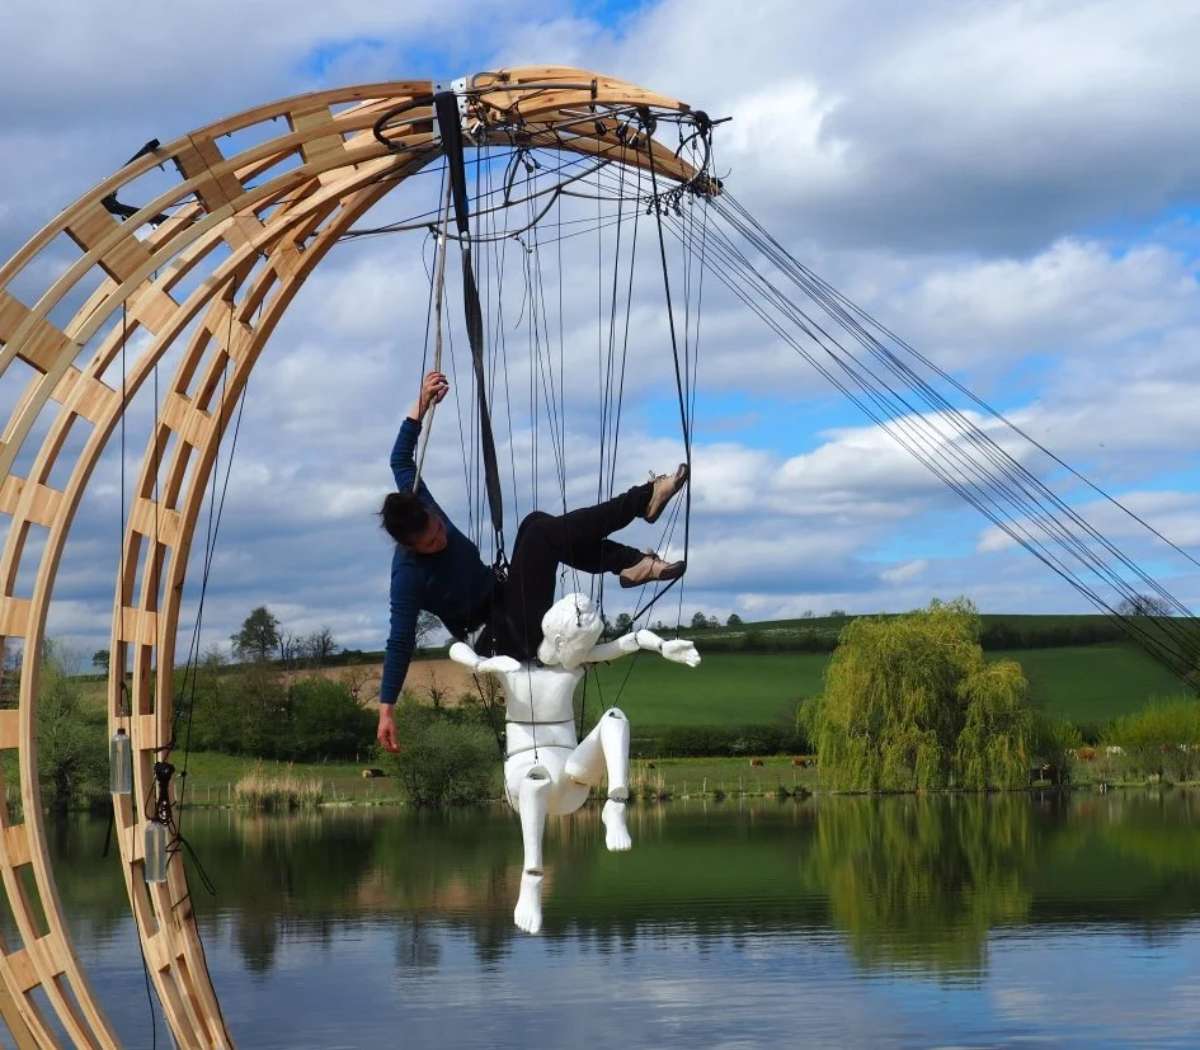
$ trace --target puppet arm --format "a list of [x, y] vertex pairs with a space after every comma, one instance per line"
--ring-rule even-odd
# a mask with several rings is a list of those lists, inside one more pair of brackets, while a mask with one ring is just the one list
[[652, 631], [643, 629], [622, 636], [614, 641], [600, 644], [593, 648], [583, 662], [588, 663], [611, 661], [639, 650], [643, 650], [660, 653], [665, 659], [692, 667], [699, 666], [700, 656], [692, 641], [684, 639], [675, 639], [665, 640]]
[[456, 642], [450, 648], [449, 655], [452, 660], [465, 666], [477, 673], [503, 673], [517, 671], [521, 665], [514, 659], [507, 656], [497, 656], [486, 658], [480, 657], [468, 644], [461, 642]]

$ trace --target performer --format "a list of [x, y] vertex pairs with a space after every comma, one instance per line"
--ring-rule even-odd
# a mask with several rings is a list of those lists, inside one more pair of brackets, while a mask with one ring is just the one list
[[435, 614], [454, 638], [465, 639], [471, 631], [486, 625], [485, 636], [475, 643], [481, 650], [528, 662], [535, 658], [542, 638], [541, 619], [552, 602], [559, 563], [590, 573], [614, 572], [624, 588], [679, 577], [686, 567], [683, 561], [670, 562], [607, 538], [639, 517], [654, 523], [687, 480], [686, 464], [601, 504], [557, 516], [535, 511], [524, 518], [517, 533], [507, 580], [501, 582], [479, 556], [478, 548], [454, 526], [422, 481], [416, 486], [415, 450], [425, 412], [445, 397], [450, 385], [442, 372], [429, 372], [423, 380], [420, 396], [402, 424], [390, 458], [397, 489], [385, 498], [381, 512], [382, 526], [395, 541], [390, 586], [391, 618], [380, 691], [378, 739], [388, 751], [398, 751], [393, 706], [402, 688], [415, 642], [416, 623], [421, 609]]
[[500, 678], [506, 699], [506, 758], [504, 767], [506, 798], [520, 816], [524, 846], [524, 863], [520, 893], [514, 913], [515, 925], [531, 933], [539, 932], [542, 922], [542, 841], [546, 816], [573, 814], [586, 800], [592, 787], [607, 779], [608, 793], [601, 815], [608, 850], [620, 851], [632, 848], [625, 812], [628, 795], [630, 726], [623, 712], [615, 707], [606, 710], [583, 742], [577, 742], [572, 701], [587, 664], [614, 660], [642, 649], [660, 653], [665, 659], [695, 668], [701, 659], [691, 640], [665, 640], [649, 630], [634, 631], [608, 643], [597, 644], [604, 627], [599, 612], [585, 594], [569, 594], [552, 605], [542, 619], [542, 638], [537, 651], [538, 663], [517, 661], [507, 656], [481, 657], [464, 642], [451, 645], [450, 657], [478, 673], [494, 673]]

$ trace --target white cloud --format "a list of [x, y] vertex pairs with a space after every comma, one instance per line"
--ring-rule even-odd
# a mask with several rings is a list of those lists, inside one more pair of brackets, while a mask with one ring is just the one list
[[894, 584], [899, 583], [905, 583], [913, 580], [925, 573], [929, 566], [928, 559], [917, 559], [880, 572], [880, 576], [885, 582]]
[[[645, 5], [611, 26], [538, 4], [473, 6], [493, 55], [471, 53], [457, 5], [283, 9], [273, 0], [248, 12], [218, 3], [199, 11], [164, 9], [151, 20], [88, 5], [8, 5], [0, 28], [29, 42], [0, 73], [13, 117], [0, 132], [0, 148], [24, 161], [0, 173], [0, 255], [6, 256], [42, 222], [155, 133], [164, 139], [227, 112], [323, 83], [409, 73], [416, 48], [437, 75], [517, 61], [563, 60], [625, 76], [736, 120], [717, 129], [718, 161], [731, 189], [801, 257], [936, 360], [997, 401], [1032, 435], [1123, 491], [1166, 531], [1195, 543], [1197, 510], [1184, 493], [1155, 493], [1157, 474], [1184, 466], [1200, 435], [1192, 405], [1200, 394], [1200, 298], [1190, 249], [1135, 221], [1183, 199], [1200, 174], [1200, 148], [1177, 117], [1200, 86], [1197, 15], [1180, 7], [973, 5], [755, 5], [733, 18], [712, 0]], [[987, 540], [975, 560], [905, 551], [955, 499], [885, 433], [853, 424], [815, 431], [809, 417], [830, 418], [827, 383], [709, 279], [706, 284], [700, 392], [730, 428], [718, 434], [703, 418], [695, 458], [693, 542], [687, 600], [750, 616], [924, 605], [930, 594], [972, 593], [984, 608], [1047, 608], [1076, 600], [1032, 561]], [[396, 423], [414, 392], [427, 289], [419, 233], [337, 247], [295, 301], [253, 379], [209, 606], [211, 637], [223, 638], [253, 604], [269, 601], [301, 626], [331, 622], [347, 644], [380, 645], [385, 625], [388, 550], [371, 515], [389, 483], [386, 460]], [[679, 440], [654, 409], [675, 397], [660, 278], [644, 258], [636, 275], [618, 488], [679, 460]], [[595, 496], [599, 392], [595, 242], [568, 246], [563, 277], [567, 495], [574, 506]], [[90, 639], [111, 603], [111, 575], [85, 552], [109, 549], [118, 475], [111, 461], [99, 469], [64, 566], [53, 629]], [[497, 437], [519, 491], [506, 493], [511, 508], [530, 509], [532, 439], [523, 426], [533, 371], [522, 313], [519, 247], [510, 243], [505, 332], [515, 433], [508, 460], [508, 397], [497, 397]], [[427, 468], [430, 484], [460, 521], [467, 517], [457, 413], [448, 405], [439, 416]], [[551, 442], [544, 418], [539, 439], [539, 503], [558, 503]], [[1032, 468], [1047, 465], [978, 414], [971, 416]], [[746, 436], [781, 404], [792, 410], [768, 441]], [[371, 220], [400, 216], [417, 198], [417, 190], [383, 203]], [[1131, 248], [1094, 232], [1109, 227], [1135, 230]], [[217, 57], [238, 76], [213, 77]], [[726, 394], [746, 409], [725, 413]]]

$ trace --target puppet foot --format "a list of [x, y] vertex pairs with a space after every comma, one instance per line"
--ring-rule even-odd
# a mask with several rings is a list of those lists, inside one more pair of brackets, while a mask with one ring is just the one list
[[514, 921], [517, 927], [531, 934], [539, 934], [542, 924], [542, 912], [541, 895], [544, 874], [525, 871], [522, 875], [520, 894], [514, 912]]
[[632, 840], [626, 823], [626, 804], [621, 801], [609, 799], [603, 807], [601, 818], [606, 830], [606, 848], [611, 851], [626, 851], [632, 849]]

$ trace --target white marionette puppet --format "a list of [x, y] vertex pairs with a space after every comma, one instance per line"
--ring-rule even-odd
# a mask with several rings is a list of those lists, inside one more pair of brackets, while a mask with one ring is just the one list
[[571, 593], [549, 608], [542, 621], [544, 639], [538, 649], [538, 663], [520, 663], [508, 656], [482, 658], [463, 642], [453, 644], [449, 657], [477, 672], [497, 674], [506, 695], [507, 746], [504, 772], [507, 799], [520, 816], [524, 843], [524, 865], [520, 893], [513, 917], [518, 928], [537, 934], [542, 924], [541, 894], [543, 878], [542, 841], [546, 816], [571, 814], [585, 802], [592, 788], [607, 775], [608, 796], [601, 814], [608, 850], [629, 850], [632, 845], [625, 814], [628, 791], [630, 731], [624, 713], [616, 707], [606, 710], [582, 742], [577, 741], [572, 700], [586, 664], [610, 661], [640, 650], [658, 652], [666, 659], [695, 668], [701, 661], [693, 642], [683, 639], [664, 640], [652, 631], [640, 630], [598, 645], [604, 626], [598, 611], [586, 595]]

